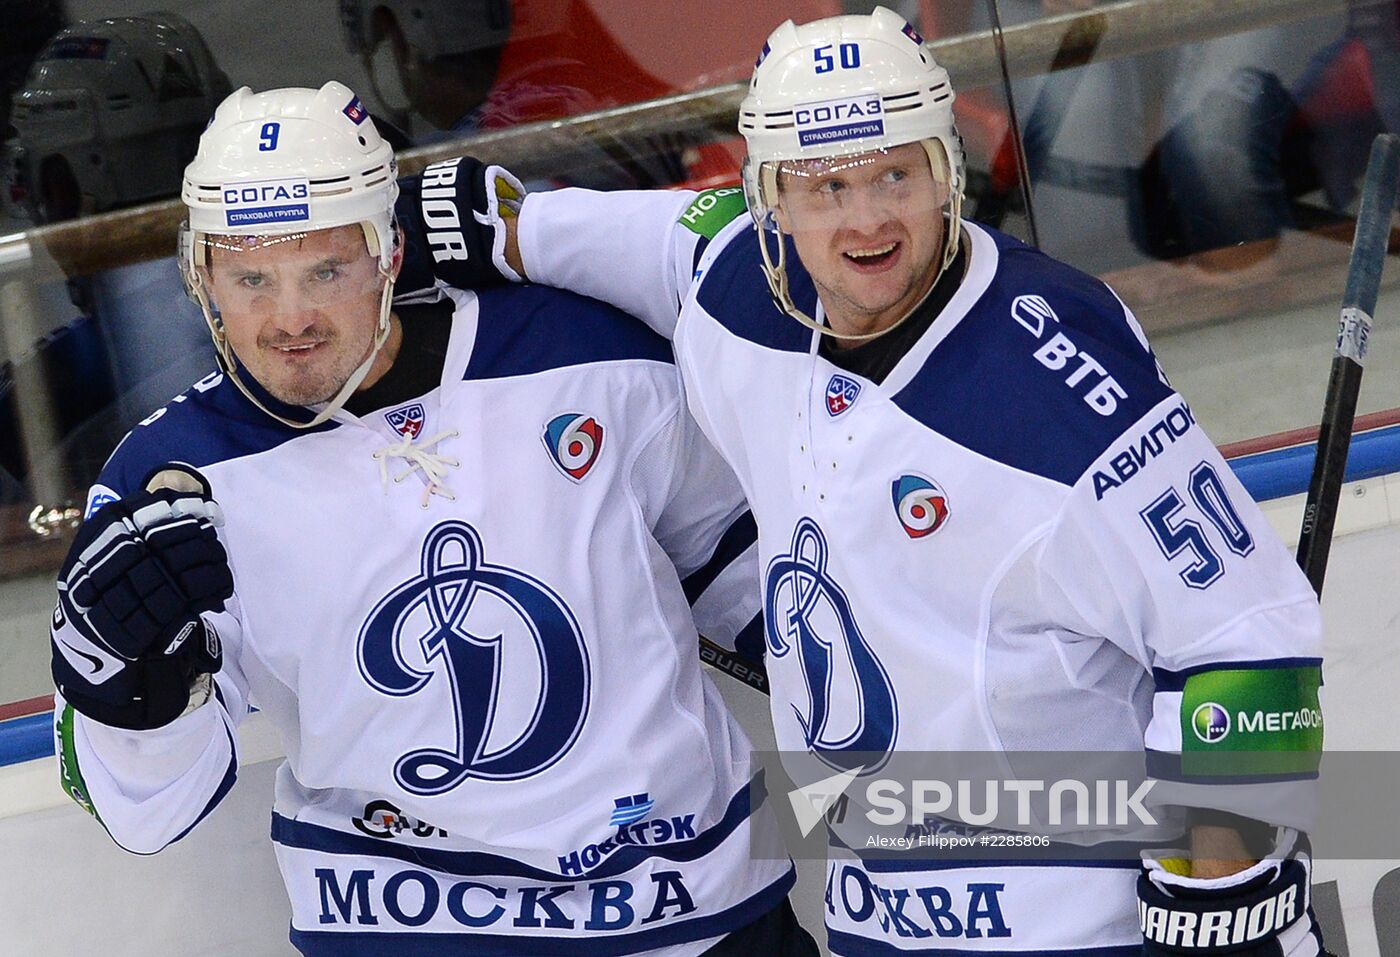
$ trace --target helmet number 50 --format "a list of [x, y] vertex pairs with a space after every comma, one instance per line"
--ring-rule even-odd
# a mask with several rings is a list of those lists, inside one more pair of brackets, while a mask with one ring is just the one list
[[[836, 60], [832, 54], [833, 45], [827, 44], [819, 46], [814, 49], [814, 55], [816, 66], [815, 73], [822, 74], [833, 71], [836, 66]], [[850, 42], [839, 44], [839, 65], [844, 69], [853, 69], [860, 66], [860, 51], [857, 43]]]
[[277, 148], [280, 131], [280, 123], [276, 122], [270, 122], [263, 124], [260, 133], [260, 140], [258, 150], [264, 152], [273, 151]]

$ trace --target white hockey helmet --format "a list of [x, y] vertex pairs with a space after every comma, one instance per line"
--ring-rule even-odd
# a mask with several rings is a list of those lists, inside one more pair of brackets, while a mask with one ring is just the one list
[[[389, 332], [394, 263], [398, 240], [393, 208], [398, 194], [396, 161], [391, 147], [383, 141], [361, 100], [345, 85], [332, 80], [319, 89], [289, 88], [255, 93], [245, 86], [233, 93], [218, 107], [200, 139], [197, 155], [185, 170], [182, 194], [188, 217], [181, 230], [179, 257], [187, 288], [204, 313], [224, 370], [254, 402], [275, 418], [294, 427], [312, 427], [330, 418], [362, 381]], [[236, 360], [210, 298], [204, 275], [211, 246], [232, 251], [276, 244], [311, 232], [359, 224], [382, 286], [379, 320], [371, 352], [334, 399], [309, 424], [289, 420], [266, 409], [239, 379]]]
[[389, 25], [396, 25], [409, 45], [418, 50], [425, 60], [502, 46], [512, 37], [513, 10], [512, 0], [340, 0], [339, 9], [343, 35], [350, 52], [362, 57], [370, 55], [383, 39]]
[[[868, 15], [833, 16], [798, 26], [789, 19], [772, 32], [758, 58], [748, 92], [740, 106], [738, 127], [748, 146], [743, 171], [745, 198], [761, 238], [765, 274], [778, 305], [799, 321], [826, 334], [837, 335], [798, 309], [788, 291], [785, 241], [773, 214], [778, 196], [778, 170], [782, 162], [855, 156], [920, 142], [927, 151], [933, 173], [947, 184], [949, 194], [941, 273], [950, 265], [958, 250], [958, 221], [965, 184], [962, 142], [953, 118], [954, 93], [946, 70], [936, 62], [925, 40], [904, 18], [883, 6]], [[765, 232], [777, 233], [776, 262], [770, 252]], [[837, 336], [852, 339], [870, 338], [887, 330], [864, 336]]]
[[339, 11], [343, 37], [349, 51], [362, 59], [370, 81], [371, 90], [381, 106], [396, 123], [407, 127], [412, 104], [401, 77], [380, 58], [388, 52], [384, 42], [390, 35], [397, 34], [417, 58], [426, 63], [504, 48], [508, 43], [532, 40], [563, 32], [568, 26], [571, 0], [339, 0]]
[[[31, 213], [38, 222], [52, 222], [88, 212], [99, 212], [172, 194], [210, 112], [229, 93], [230, 85], [197, 29], [181, 17], [167, 12], [77, 22], [57, 33], [37, 56], [13, 102], [12, 120], [26, 157], [25, 180], [32, 186]], [[157, 150], [150, 147], [156, 138], [163, 144]]]

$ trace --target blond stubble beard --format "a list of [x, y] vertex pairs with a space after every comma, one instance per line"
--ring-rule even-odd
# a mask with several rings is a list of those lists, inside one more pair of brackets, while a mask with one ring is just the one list
[[[261, 375], [254, 378], [277, 400], [290, 405], [311, 406], [327, 402], [336, 396], [366, 357], [373, 342], [373, 333], [358, 354], [358, 358], [345, 360], [339, 352], [328, 358], [326, 372], [316, 369], [290, 375], [272, 387]], [[322, 347], [338, 351], [341, 337], [333, 335]], [[275, 363], [278, 352], [274, 347], [267, 350]], [[346, 367], [341, 369], [342, 361]]]

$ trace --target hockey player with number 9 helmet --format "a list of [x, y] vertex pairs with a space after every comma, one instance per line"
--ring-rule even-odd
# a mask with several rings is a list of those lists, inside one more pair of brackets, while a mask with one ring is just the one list
[[[739, 127], [748, 145], [742, 180], [748, 207], [761, 233], [763, 266], [772, 294], [782, 308], [805, 325], [841, 339], [871, 339], [906, 318], [952, 262], [958, 250], [958, 224], [964, 187], [963, 153], [952, 110], [954, 95], [946, 70], [934, 61], [920, 34], [901, 17], [882, 6], [869, 15], [835, 17], [800, 26], [788, 21], [775, 30], [762, 50], [740, 110]], [[792, 300], [786, 266], [789, 237], [820, 290], [829, 315], [838, 302], [851, 308], [856, 329], [835, 329], [808, 316]]]
[[[189, 216], [181, 231], [180, 261], [187, 288], [207, 320], [222, 368], [252, 402], [283, 423], [301, 428], [319, 425], [336, 412], [379, 363], [386, 369], [390, 358], [381, 352], [393, 329], [390, 306], [394, 281], [402, 260], [392, 211], [398, 191], [395, 160], [358, 97], [342, 83], [331, 81], [318, 90], [289, 88], [256, 94], [246, 87], [234, 92], [217, 109], [184, 176], [182, 195]], [[276, 400], [295, 406], [325, 405], [307, 422], [272, 411], [241, 377], [240, 365]]]

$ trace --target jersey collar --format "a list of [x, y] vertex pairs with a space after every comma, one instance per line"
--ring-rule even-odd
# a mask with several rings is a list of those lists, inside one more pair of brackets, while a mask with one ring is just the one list
[[990, 287], [998, 267], [999, 251], [994, 240], [987, 232], [971, 222], [963, 219], [962, 226], [969, 238], [968, 265], [962, 283], [939, 315], [920, 338], [896, 364], [884, 381], [877, 388], [891, 396], [904, 388], [923, 367], [932, 353], [965, 318]]

